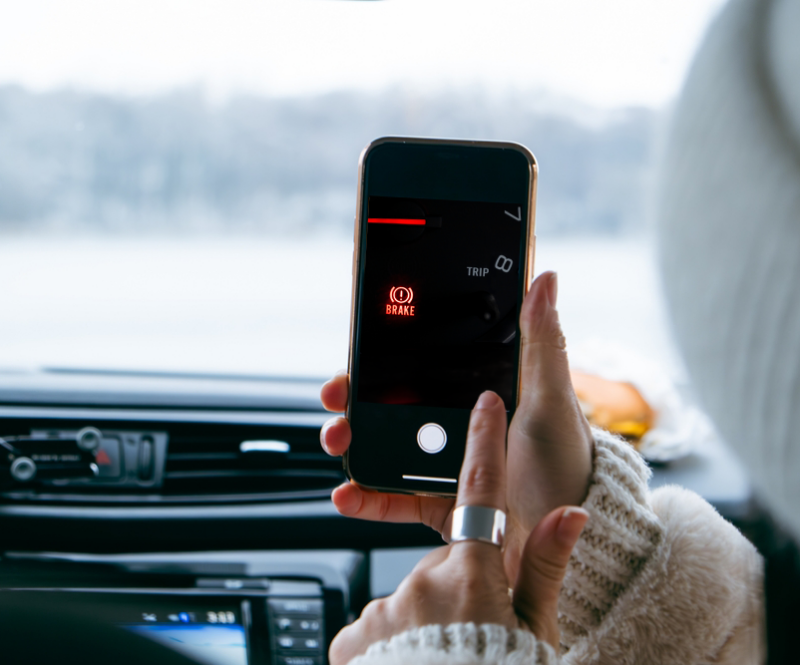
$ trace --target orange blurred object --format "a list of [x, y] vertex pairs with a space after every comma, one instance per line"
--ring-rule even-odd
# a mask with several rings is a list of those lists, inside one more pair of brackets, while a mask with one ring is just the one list
[[653, 410], [635, 387], [628, 383], [610, 380], [594, 375], [572, 370], [571, 375], [573, 386], [585, 415], [591, 424], [622, 436], [636, 445], [644, 434], [653, 426], [655, 415]]

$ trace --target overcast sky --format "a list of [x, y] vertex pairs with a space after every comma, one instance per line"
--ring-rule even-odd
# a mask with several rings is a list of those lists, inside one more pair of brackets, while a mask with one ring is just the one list
[[328, 0], [30, 0], [12, 2], [5, 0], [0, 25], [0, 83], [19, 83], [38, 90], [69, 86], [113, 92], [148, 93], [198, 84], [216, 98], [239, 92], [280, 95], [312, 93], [342, 88], [378, 89], [398, 82], [432, 87], [478, 83], [502, 88], [541, 89], [603, 107], [639, 104], [658, 106], [670, 100], [676, 93], [701, 34], [724, 0], [386, 0], [379, 2]]

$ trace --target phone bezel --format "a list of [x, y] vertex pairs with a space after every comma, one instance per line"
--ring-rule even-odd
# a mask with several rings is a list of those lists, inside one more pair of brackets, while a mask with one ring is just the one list
[[[518, 143], [482, 140], [445, 139], [390, 136], [376, 139], [365, 147], [359, 158], [356, 214], [354, 222], [354, 245], [352, 261], [351, 305], [348, 362], [348, 377], [352, 377], [354, 371], [357, 324], [356, 317], [360, 285], [360, 261], [366, 188], [366, 172], [369, 156], [375, 149], [388, 143], [439, 146], [450, 146], [512, 150], [524, 156], [527, 162], [529, 175], [528, 182], [527, 228], [524, 240], [527, 250], [522, 254], [525, 258], [522, 289], [523, 296], [528, 293], [533, 275], [536, 242], [535, 229], [535, 210], [538, 176], [538, 164], [534, 155], [528, 148]], [[350, 463], [350, 450], [343, 455], [343, 466], [348, 479], [368, 489], [385, 492], [452, 497], [456, 492], [439, 491], [433, 487], [429, 489], [377, 485], [363, 482], [353, 476]], [[517, 373], [516, 400], [518, 405], [520, 392], [520, 367], [522, 348], [520, 343], [517, 361]], [[350, 419], [354, 398], [351, 381], [345, 418]]]

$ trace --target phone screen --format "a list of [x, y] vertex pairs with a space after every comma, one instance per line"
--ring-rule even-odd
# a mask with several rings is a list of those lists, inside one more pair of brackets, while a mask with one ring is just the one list
[[519, 353], [518, 316], [530, 272], [536, 171], [535, 157], [525, 148], [516, 144], [399, 138], [385, 138], [371, 143], [362, 155], [354, 253], [353, 323], [351, 331], [349, 417], [352, 437], [344, 462], [349, 477], [362, 485], [380, 490], [448, 495], [456, 494], [471, 410], [482, 392], [490, 389], [502, 397], [510, 417], [516, 407]]
[[368, 201], [364, 271], [362, 287], [358, 388], [357, 401], [367, 403], [471, 409], [481, 392], [492, 389], [502, 397], [508, 410], [513, 409], [521, 243], [523, 232], [521, 204], [369, 196]]

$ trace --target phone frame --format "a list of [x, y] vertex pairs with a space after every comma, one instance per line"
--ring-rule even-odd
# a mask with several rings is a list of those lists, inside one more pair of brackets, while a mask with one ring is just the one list
[[[537, 197], [538, 171], [538, 163], [533, 153], [522, 144], [501, 141], [388, 136], [379, 138], [369, 143], [361, 152], [358, 165], [358, 179], [356, 213], [354, 221], [354, 244], [352, 260], [351, 301], [349, 344], [347, 369], [348, 373], [348, 380], [353, 376], [355, 360], [356, 314], [357, 303], [360, 296], [359, 287], [360, 262], [367, 162], [369, 154], [377, 147], [390, 143], [474, 147], [513, 150], [522, 154], [528, 162], [529, 172], [527, 216], [527, 233], [523, 241], [528, 249], [523, 254], [525, 261], [522, 293], [524, 297], [529, 291], [533, 276], [536, 243], [535, 226], [535, 209]], [[363, 487], [377, 491], [417, 495], [428, 495], [454, 497], [456, 492], [421, 490], [410, 488], [376, 486], [362, 483], [353, 476], [349, 463], [350, 449], [343, 456], [343, 467], [349, 480]], [[520, 370], [522, 347], [520, 342], [516, 365], [517, 369], [516, 407], [519, 403], [521, 380]], [[352, 405], [355, 398], [352, 391], [352, 381], [350, 381], [345, 417], [350, 420]]]

